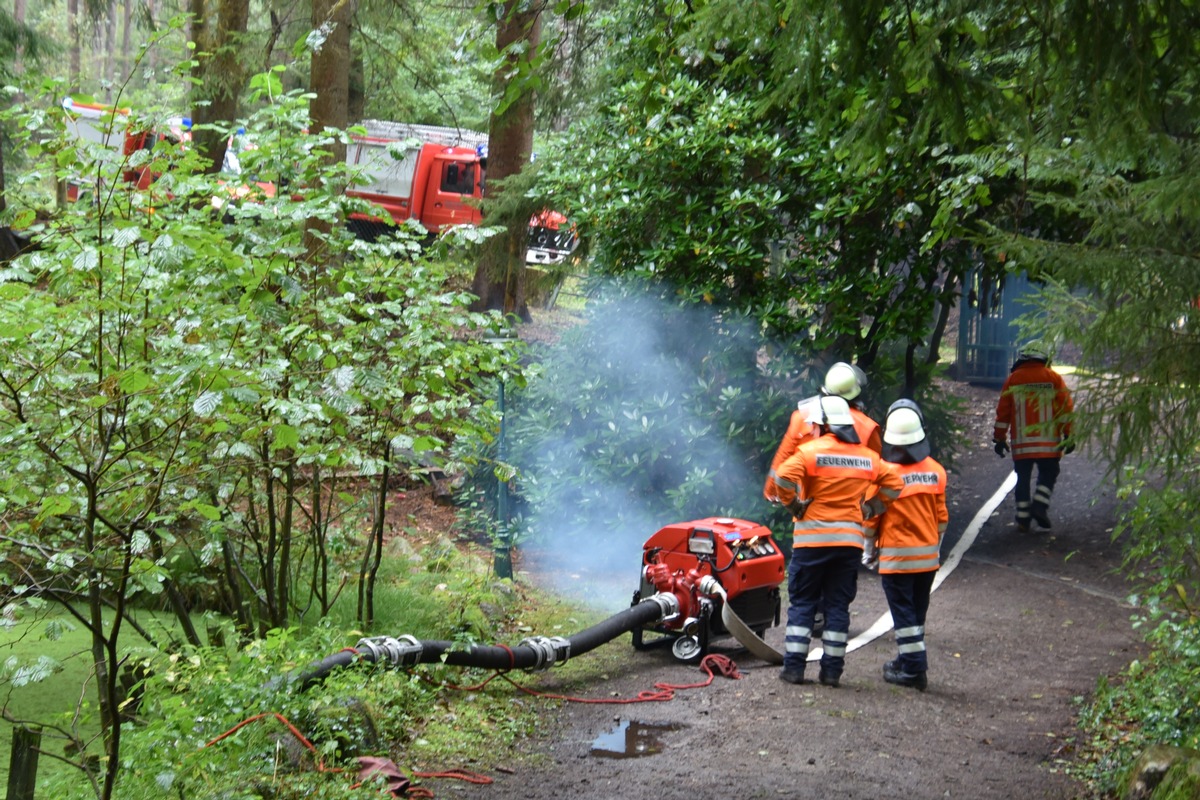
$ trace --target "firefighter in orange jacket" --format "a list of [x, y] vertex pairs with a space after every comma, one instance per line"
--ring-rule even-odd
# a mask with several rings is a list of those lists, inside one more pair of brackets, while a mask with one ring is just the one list
[[809, 420], [813, 413], [813, 404], [817, 402], [820, 396], [840, 396], [848, 402], [859, 441], [879, 453], [882, 448], [879, 425], [862, 410], [861, 394], [868, 384], [867, 376], [859, 367], [843, 362], [836, 362], [827, 372], [819, 395], [801, 400], [791, 415], [788, 426], [773, 458], [763, 489], [764, 498], [773, 503], [779, 503], [775, 480], [779, 466], [795, 453], [800, 445], [819, 436], [816, 428]]
[[868, 379], [860, 367], [843, 362], [838, 362], [831, 366], [826, 374], [822, 388], [822, 393], [829, 396], [839, 396], [847, 401], [860, 442], [877, 453], [881, 452], [882, 448], [880, 426], [866, 414], [861, 392], [868, 387]]
[[882, 586], [892, 615], [898, 656], [883, 665], [883, 677], [886, 682], [923, 691], [927, 688], [927, 658], [924, 637], [926, 616], [935, 576], [940, 564], [940, 546], [949, 518], [945, 495], [947, 478], [943, 466], [931, 456], [919, 408], [912, 400], [899, 400], [890, 407], [885, 423], [883, 460], [895, 464], [904, 485], [899, 497], [878, 520], [876, 548], [869, 544], [862, 560], [870, 567], [878, 566]]
[[[1073, 452], [1071, 416], [1073, 412], [1072, 398], [1061, 376], [1050, 367], [1051, 353], [1047, 346], [1034, 341], [1021, 349], [1003, 386], [996, 410], [993, 443], [996, 453], [1003, 457], [1011, 449], [1017, 480], [1015, 491], [1017, 528], [1028, 532], [1031, 519], [1047, 530], [1052, 526], [1047, 511], [1059, 473], [1061, 456]], [[1036, 488], [1032, 486], [1035, 466], [1037, 471]]]
[[[780, 678], [790, 683], [802, 683], [818, 605], [822, 606], [825, 614], [819, 682], [836, 688], [842, 674], [850, 620], [849, 607], [856, 595], [858, 570], [869, 530], [865, 520], [882, 512], [898, 496], [904, 485], [892, 467], [859, 440], [847, 402], [839, 396], [820, 397], [812, 422], [820, 427], [821, 436], [805, 443], [779, 467], [776, 483], [780, 501], [794, 514], [793, 549], [788, 572], [789, 605], [785, 635], [785, 655]], [[871, 491], [877, 492], [869, 502], [865, 499]]]

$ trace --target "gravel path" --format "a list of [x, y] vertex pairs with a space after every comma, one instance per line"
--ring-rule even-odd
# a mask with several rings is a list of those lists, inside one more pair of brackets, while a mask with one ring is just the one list
[[[1093, 690], [1099, 676], [1115, 674], [1141, 652], [1141, 641], [1131, 628], [1126, 584], [1118, 573], [1120, 550], [1111, 540], [1116, 499], [1099, 466], [1080, 451], [1066, 459], [1052, 506], [1053, 531], [1019, 534], [1012, 523], [1012, 494], [1004, 496], [932, 598], [927, 627], [930, 668], [927, 693], [884, 684], [880, 666], [895, 653], [890, 631], [850, 653], [840, 688], [785, 684], [777, 679], [778, 669], [743, 652], [728, 651], [744, 675], [739, 681], [718, 677], [709, 688], [677, 692], [674, 701], [627, 706], [548, 704], [542, 735], [524, 744], [536, 767], [479, 764], [469, 767], [494, 777], [492, 785], [474, 786], [442, 780], [431, 786], [439, 797], [606, 800], [628, 794], [665, 799], [780, 798], [1077, 798], [1084, 790], [1061, 769], [1071, 757], [1077, 702]], [[1012, 464], [986, 448], [996, 391], [963, 386], [972, 401], [967, 433], [978, 446], [960, 457], [948, 484], [952, 519], [943, 556], [959, 541], [978, 512], [1004, 485]], [[627, 647], [630, 657], [602, 688], [605, 695], [633, 696], [659, 682], [682, 684], [704, 679], [703, 672], [675, 661], [666, 649], [635, 653], [623, 636], [605, 647]], [[863, 572], [850, 636], [867, 630], [887, 608], [876, 574]], [[606, 748], [623, 754], [640, 731], [656, 752], [639, 757], [604, 757]], [[767, 631], [767, 641], [782, 650], [782, 626]]]

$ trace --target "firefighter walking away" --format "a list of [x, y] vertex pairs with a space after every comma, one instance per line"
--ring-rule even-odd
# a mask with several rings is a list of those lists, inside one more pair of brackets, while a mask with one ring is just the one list
[[1022, 347], [1002, 388], [995, 415], [993, 443], [996, 454], [1003, 457], [1011, 450], [1017, 480], [1015, 491], [1017, 528], [1024, 532], [1030, 530], [1032, 520], [1043, 530], [1052, 527], [1048, 512], [1053, 491], [1059, 475], [1061, 457], [1073, 451], [1071, 415], [1074, 409], [1071, 396], [1061, 376], [1050, 367], [1052, 352], [1043, 342], [1035, 341]]

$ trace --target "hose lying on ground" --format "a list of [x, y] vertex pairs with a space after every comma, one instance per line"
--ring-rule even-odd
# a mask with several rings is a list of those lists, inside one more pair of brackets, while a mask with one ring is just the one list
[[474, 645], [461, 649], [452, 641], [418, 640], [411, 636], [364, 638], [355, 647], [329, 655], [294, 678], [297, 689], [302, 692], [326, 678], [332, 671], [362, 660], [399, 668], [425, 663], [443, 663], [448, 665], [499, 670], [523, 669], [533, 671], [543, 670], [590, 651], [624, 633], [678, 613], [679, 601], [672, 593], [659, 593], [571, 637], [529, 637], [516, 646]]

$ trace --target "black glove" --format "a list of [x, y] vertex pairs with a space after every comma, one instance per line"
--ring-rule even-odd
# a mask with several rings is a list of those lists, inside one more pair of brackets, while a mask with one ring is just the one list
[[994, 440], [994, 449], [997, 455], [1003, 457], [1009, 452], [1010, 448], [1006, 441], [1000, 440]]
[[811, 499], [803, 499], [796, 497], [784, 507], [797, 519], [803, 518], [807, 508], [811, 503]]
[[1060, 443], [1059, 448], [1063, 455], [1068, 455], [1075, 451], [1075, 443], [1068, 441], [1064, 441], [1066, 442]]

